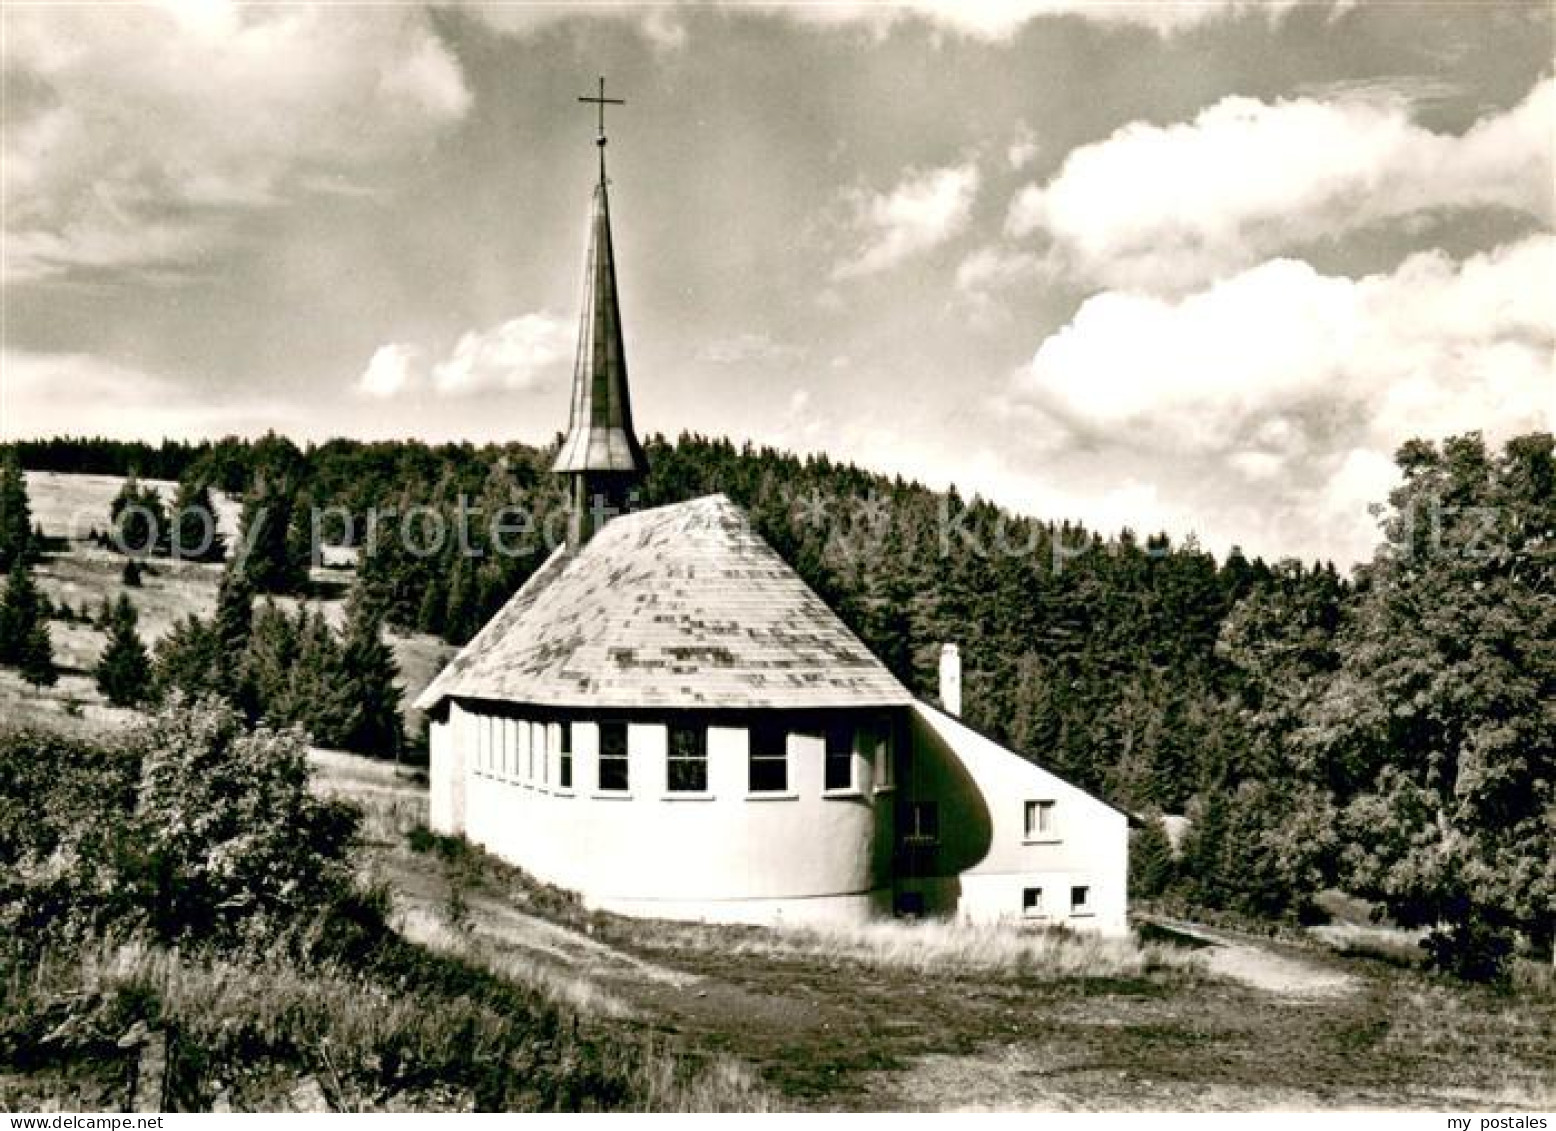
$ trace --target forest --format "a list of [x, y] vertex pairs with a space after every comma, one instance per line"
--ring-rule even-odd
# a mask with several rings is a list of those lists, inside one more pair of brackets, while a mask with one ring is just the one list
[[[1378, 551], [1346, 577], [1329, 563], [1249, 558], [1235, 549], [1220, 561], [1192, 540], [1019, 516], [988, 502], [832, 461], [692, 435], [648, 440], [650, 471], [635, 501], [645, 508], [721, 491], [747, 510], [756, 528], [914, 692], [932, 698], [939, 645], [955, 641], [963, 654], [966, 721], [1138, 816], [1132, 879], [1137, 895], [1271, 921], [1304, 919], [1318, 891], [1335, 886], [1376, 902], [1400, 925], [1428, 927], [1432, 960], [1467, 978], [1498, 978], [1515, 948], [1548, 956], [1556, 920], [1556, 483], [1551, 435], [1529, 434], [1493, 448], [1471, 433], [1436, 443], [1410, 441], [1396, 454], [1402, 480], [1381, 510]], [[544, 448], [337, 441], [301, 448], [276, 435], [157, 447], [96, 440], [23, 441], [14, 454], [29, 469], [178, 478], [181, 498], [197, 507], [217, 488], [244, 501], [233, 630], [268, 640], [269, 660], [226, 691], [262, 714], [270, 700], [306, 712], [306, 688], [260, 690], [259, 671], [284, 681], [310, 639], [327, 652], [325, 627], [263, 609], [244, 620], [249, 594], [305, 592], [320, 552], [313, 525], [323, 514], [323, 540], [359, 547], [353, 622], [333, 654], [372, 649], [379, 621], [466, 641], [544, 559], [549, 548], [534, 538], [523, 553], [500, 553], [489, 523], [471, 523], [468, 550], [449, 538], [433, 553], [397, 537], [366, 539], [370, 511], [391, 511], [451, 527], [463, 512], [492, 516], [512, 507], [540, 532], [564, 505]], [[1184, 843], [1170, 848], [1162, 814], [1189, 817]], [[220, 667], [183, 657], [192, 681]], [[350, 729], [350, 704], [335, 703], [336, 726]], [[218, 624], [199, 646], [221, 655]]]

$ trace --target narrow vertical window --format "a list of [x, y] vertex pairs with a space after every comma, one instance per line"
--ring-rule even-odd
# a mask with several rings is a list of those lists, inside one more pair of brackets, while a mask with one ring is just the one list
[[531, 732], [531, 743], [536, 752], [536, 757], [540, 771], [540, 782], [544, 785], [549, 784], [549, 755], [546, 724], [537, 722], [528, 724]]
[[599, 726], [598, 786], [601, 792], [626, 792], [629, 787], [629, 766], [627, 732], [627, 724], [623, 722], [602, 722]]
[[573, 789], [572, 726], [571, 722], [561, 722], [558, 727], [559, 783], [562, 789]]
[[871, 767], [873, 785], [876, 790], [886, 790], [895, 787], [895, 771], [891, 740], [891, 727], [887, 720], [876, 720], [862, 730], [860, 736], [861, 754]]
[[760, 722], [750, 728], [748, 754], [748, 788], [751, 793], [781, 793], [788, 791], [787, 731], [774, 723]]
[[672, 723], [669, 727], [667, 781], [668, 791], [702, 793], [708, 790], [708, 772], [705, 728], [688, 723]]
[[854, 738], [854, 728], [846, 723], [835, 723], [827, 726], [825, 743], [824, 789], [828, 791], [845, 791], [854, 788], [853, 772]]

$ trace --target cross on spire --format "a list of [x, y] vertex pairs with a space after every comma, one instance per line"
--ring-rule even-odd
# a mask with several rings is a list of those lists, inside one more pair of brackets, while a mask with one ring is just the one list
[[598, 96], [579, 96], [578, 101], [582, 103], [592, 103], [598, 106], [598, 131], [597, 144], [603, 147], [606, 143], [605, 124], [605, 105], [625, 105], [625, 99], [607, 98], [605, 94], [605, 79], [602, 75], [599, 79]]

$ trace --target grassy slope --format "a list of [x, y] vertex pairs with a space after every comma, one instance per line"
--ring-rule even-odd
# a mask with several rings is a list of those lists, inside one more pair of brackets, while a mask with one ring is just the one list
[[1445, 984], [1382, 962], [1348, 960], [1315, 948], [1248, 940], [1277, 962], [1337, 973], [1346, 992], [1278, 993], [1207, 974], [1193, 953], [1020, 939], [1001, 932], [887, 925], [856, 931], [777, 931], [655, 922], [585, 913], [571, 900], [472, 850], [412, 851], [405, 837], [423, 817], [426, 796], [418, 784], [349, 755], [317, 760], [320, 787], [357, 798], [367, 808], [375, 849], [370, 867], [392, 888], [400, 928], [416, 938], [533, 986], [600, 1019], [665, 1033], [692, 1049], [750, 1064], [788, 1106], [862, 1109], [1004, 1107], [1089, 1110], [1314, 1108], [1544, 1109], [1556, 1104], [1556, 999], [1548, 988], [1511, 996]]
[[[149, 647], [177, 621], [191, 614], [206, 617], [214, 612], [220, 565], [156, 560], [138, 588], [124, 588], [120, 577], [124, 558], [85, 541], [91, 528], [106, 528], [110, 503], [123, 481], [115, 477], [29, 472], [27, 478], [33, 517], [50, 537], [67, 539], [64, 551], [47, 555], [34, 571], [39, 588], [52, 601], [90, 615], [105, 598], [111, 601], [125, 591], [137, 607], [141, 635]], [[87, 623], [53, 620], [50, 629], [61, 680], [55, 687], [40, 690], [25, 684], [13, 670], [0, 669], [0, 718], [10, 723], [34, 723], [89, 733], [124, 723], [131, 715], [108, 706], [97, 692], [91, 673], [104, 643], [104, 634]], [[389, 632], [387, 637], [397, 656], [407, 706], [443, 665], [454, 650], [433, 636]], [[343, 594], [352, 574], [341, 570], [320, 570], [315, 574], [331, 596], [317, 603], [332, 623], [339, 624], [344, 612]], [[219, 523], [230, 544], [235, 539], [236, 506], [224, 497], [217, 500]], [[175, 485], [149, 480], [169, 499]], [[297, 601], [283, 598], [277, 603], [294, 610]]]

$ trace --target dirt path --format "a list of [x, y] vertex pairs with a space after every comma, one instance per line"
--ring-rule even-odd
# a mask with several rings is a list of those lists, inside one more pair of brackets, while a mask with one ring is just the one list
[[1356, 977], [1301, 955], [1290, 948], [1277, 948], [1277, 944], [1253, 941], [1200, 925], [1172, 919], [1154, 918], [1153, 922], [1161, 929], [1204, 944], [1201, 953], [1211, 974], [1233, 980], [1256, 989], [1288, 999], [1322, 1001], [1353, 994], [1360, 985]]

